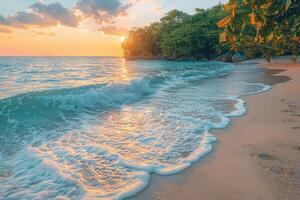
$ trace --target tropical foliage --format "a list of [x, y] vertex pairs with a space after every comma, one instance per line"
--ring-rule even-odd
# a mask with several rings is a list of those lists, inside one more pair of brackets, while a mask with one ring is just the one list
[[228, 50], [229, 46], [228, 45], [219, 43], [219, 34], [223, 31], [217, 27], [216, 23], [227, 15], [220, 4], [219, 5], [207, 10], [201, 9], [196, 9], [196, 13], [192, 15], [188, 15], [188, 14], [178, 10], [171, 11], [159, 21], [143, 28], [136, 28], [131, 31], [130, 32], [128, 37], [123, 44], [124, 53], [125, 57], [133, 59], [138, 58], [151, 59], [155, 58], [176, 59], [210, 59]]
[[273, 55], [292, 54], [294, 59], [295, 59], [300, 50], [300, 0], [230, 0], [229, 3], [224, 5], [224, 10], [229, 14], [217, 23], [218, 27], [225, 29], [220, 35], [220, 42], [230, 42], [232, 50], [245, 52], [249, 57], [262, 54], [268, 61]]
[[192, 15], [176, 10], [170, 12], [158, 22], [152, 24], [143, 28], [136, 28], [131, 31], [128, 37], [123, 44], [124, 54], [126, 58], [142, 58], [151, 59], [155, 58], [176, 59], [212, 59], [225, 52], [232, 51], [236, 51], [240, 52], [249, 58], [259, 56], [263, 56], [268, 60], [275, 55], [292, 54], [294, 61], [300, 50], [300, 0], [231, 0], [223, 6], [219, 5], [207, 10], [201, 9], [196, 9], [196, 13]]

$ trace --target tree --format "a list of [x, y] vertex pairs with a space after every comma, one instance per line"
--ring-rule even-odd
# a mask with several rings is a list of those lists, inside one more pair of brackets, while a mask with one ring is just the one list
[[142, 28], [136, 28], [130, 31], [129, 35], [125, 41], [123, 42], [122, 47], [124, 50], [124, 56], [127, 58], [132, 58], [130, 59], [139, 58], [145, 58], [150, 59], [160, 54], [159, 39], [160, 41], [159, 30], [160, 28], [159, 23], [154, 23], [149, 26]]
[[229, 42], [233, 51], [241, 50], [250, 55], [261, 54], [269, 61], [273, 55], [280, 55], [289, 53], [293, 54], [294, 60], [299, 52], [300, 46], [300, 0], [231, 0], [226, 4], [224, 6], [224, 10], [229, 14], [217, 23], [218, 27], [224, 28], [224, 32], [220, 34], [220, 42]]
[[210, 59], [215, 57], [228, 49], [227, 46], [219, 43], [219, 35], [221, 31], [216, 25], [217, 21], [218, 21], [227, 15], [220, 4], [210, 9], [205, 10], [203, 9], [196, 9], [196, 13], [193, 15], [188, 15], [188, 14], [178, 10], [173, 10], [168, 13], [158, 22], [142, 28], [133, 29], [123, 44], [124, 54], [126, 58], [160, 58], [162, 57], [168, 59]]

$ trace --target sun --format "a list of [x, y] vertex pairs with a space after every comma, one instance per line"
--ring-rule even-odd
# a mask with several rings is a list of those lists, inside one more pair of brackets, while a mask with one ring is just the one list
[[123, 43], [126, 39], [126, 37], [125, 36], [121, 36], [120, 39], [121, 43]]

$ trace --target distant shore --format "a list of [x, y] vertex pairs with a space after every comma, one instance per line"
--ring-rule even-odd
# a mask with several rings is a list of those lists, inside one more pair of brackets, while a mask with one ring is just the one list
[[271, 64], [266, 63], [263, 59], [249, 60], [245, 63], [255, 63], [267, 69], [264, 82], [273, 86], [272, 90], [268, 92], [250, 96], [244, 97], [247, 103], [248, 112], [245, 116], [233, 119], [232, 125], [226, 129], [219, 130], [212, 132], [218, 137], [219, 141], [213, 153], [182, 173], [177, 175], [166, 177], [162, 177], [154, 175], [149, 186], [143, 191], [131, 199], [156, 200], [179, 200], [183, 199], [188, 200], [200, 199], [207, 200], [217, 200], [221, 199], [236, 200], [244, 199], [255, 200], [259, 199], [270, 200], [282, 199], [295, 200], [300, 199], [300, 95], [299, 91], [300, 81], [300, 63], [289, 63], [289, 57], [281, 57], [273, 59]]

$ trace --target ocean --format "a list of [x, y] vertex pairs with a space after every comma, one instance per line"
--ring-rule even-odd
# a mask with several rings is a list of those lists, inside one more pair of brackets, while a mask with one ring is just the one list
[[271, 87], [258, 81], [257, 77], [264, 76], [264, 70], [251, 64], [236, 65], [217, 62], [183, 62], [159, 61], [126, 61], [122, 58], [98, 57], [1, 57], [0, 61], [0, 199], [123, 199], [137, 193], [147, 186], [153, 173], [160, 175], [168, 175], [179, 173], [212, 151], [217, 138], [213, 130], [227, 128], [232, 117], [237, 117], [247, 113], [243, 96], [268, 91]]

